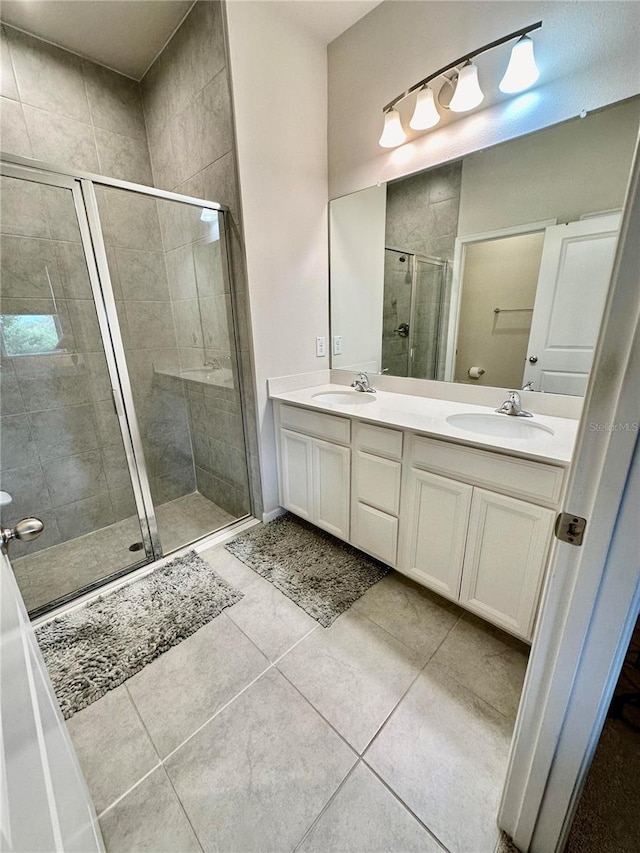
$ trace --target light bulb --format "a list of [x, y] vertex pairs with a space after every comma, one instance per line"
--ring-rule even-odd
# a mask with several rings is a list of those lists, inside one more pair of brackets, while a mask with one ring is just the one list
[[525, 34], [513, 46], [507, 69], [499, 85], [501, 91], [508, 94], [520, 92], [532, 86], [537, 80], [540, 73], [535, 62], [533, 40]]
[[422, 130], [430, 128], [434, 126], [441, 120], [435, 104], [433, 90], [428, 86], [424, 86], [418, 93], [415, 108], [410, 123], [410, 127], [415, 130]]
[[390, 109], [385, 113], [384, 120], [384, 128], [381, 136], [379, 140], [379, 146], [387, 148], [397, 147], [406, 141], [406, 135], [402, 127], [400, 115], [396, 109]]
[[457, 81], [455, 91], [448, 108], [455, 112], [462, 112], [470, 110], [479, 105], [484, 100], [484, 95], [478, 83], [478, 70], [476, 65], [471, 62], [469, 62], [462, 67], [458, 73]]

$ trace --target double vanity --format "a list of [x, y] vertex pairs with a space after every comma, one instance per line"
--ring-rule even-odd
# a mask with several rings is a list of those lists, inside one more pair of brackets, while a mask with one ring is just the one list
[[270, 381], [270, 395], [273, 401], [277, 439], [280, 503], [285, 508], [527, 642], [531, 640], [556, 517], [563, 494], [577, 426], [577, 420], [536, 414], [532, 417], [509, 416], [494, 411], [504, 400], [497, 398], [494, 407], [379, 390], [374, 394], [333, 383], [301, 388], [278, 379]]

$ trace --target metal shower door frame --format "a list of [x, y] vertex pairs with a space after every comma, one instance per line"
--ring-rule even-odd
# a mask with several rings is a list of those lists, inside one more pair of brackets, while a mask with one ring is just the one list
[[[147, 561], [156, 557], [159, 542], [153, 507], [145, 498], [145, 485], [148, 492], [148, 480], [143, 456], [136, 452], [135, 436], [140, 441], [139, 431], [132, 399], [129, 407], [120, 390], [122, 375], [126, 374], [117, 355], [117, 343], [122, 349], [122, 344], [110, 277], [101, 278], [96, 260], [94, 236], [95, 224], [92, 232], [80, 181], [73, 177], [13, 164], [3, 159], [0, 165], [0, 173], [5, 176], [42, 185], [59, 187], [70, 191], [74, 206], [94, 304], [110, 381], [111, 391], [124, 447]], [[111, 297], [112, 311], [110, 316], [105, 297]], [[127, 572], [136, 566], [126, 568]]]
[[440, 295], [436, 328], [434, 362], [435, 371], [437, 375], [440, 349], [440, 338], [442, 318], [442, 295], [444, 290], [447, 267], [447, 260], [418, 253], [406, 253], [412, 255], [412, 288], [410, 314], [410, 326], [408, 363], [408, 376], [411, 375], [414, 357], [414, 338], [416, 323], [416, 308], [418, 284], [418, 261], [440, 268], [441, 279], [440, 284]]

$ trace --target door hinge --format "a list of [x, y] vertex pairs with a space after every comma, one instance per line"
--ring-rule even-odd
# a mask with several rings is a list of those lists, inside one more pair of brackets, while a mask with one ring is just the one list
[[570, 513], [562, 512], [557, 517], [555, 527], [555, 536], [560, 540], [578, 546], [582, 544], [583, 537], [587, 522], [585, 518], [576, 516]]

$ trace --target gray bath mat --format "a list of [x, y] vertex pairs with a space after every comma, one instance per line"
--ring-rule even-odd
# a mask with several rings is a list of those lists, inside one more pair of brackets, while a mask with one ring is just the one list
[[189, 552], [144, 577], [101, 598], [85, 607], [50, 622], [37, 629], [36, 633], [63, 715], [67, 719], [125, 681], [171, 647], [176, 645], [242, 598], [242, 594], [217, 575], [210, 566], [193, 552]]
[[287, 514], [266, 525], [254, 528], [226, 544], [227, 550], [272, 584], [325, 627], [329, 627], [341, 613], [348, 609], [365, 591], [388, 573], [390, 568], [321, 530]]

